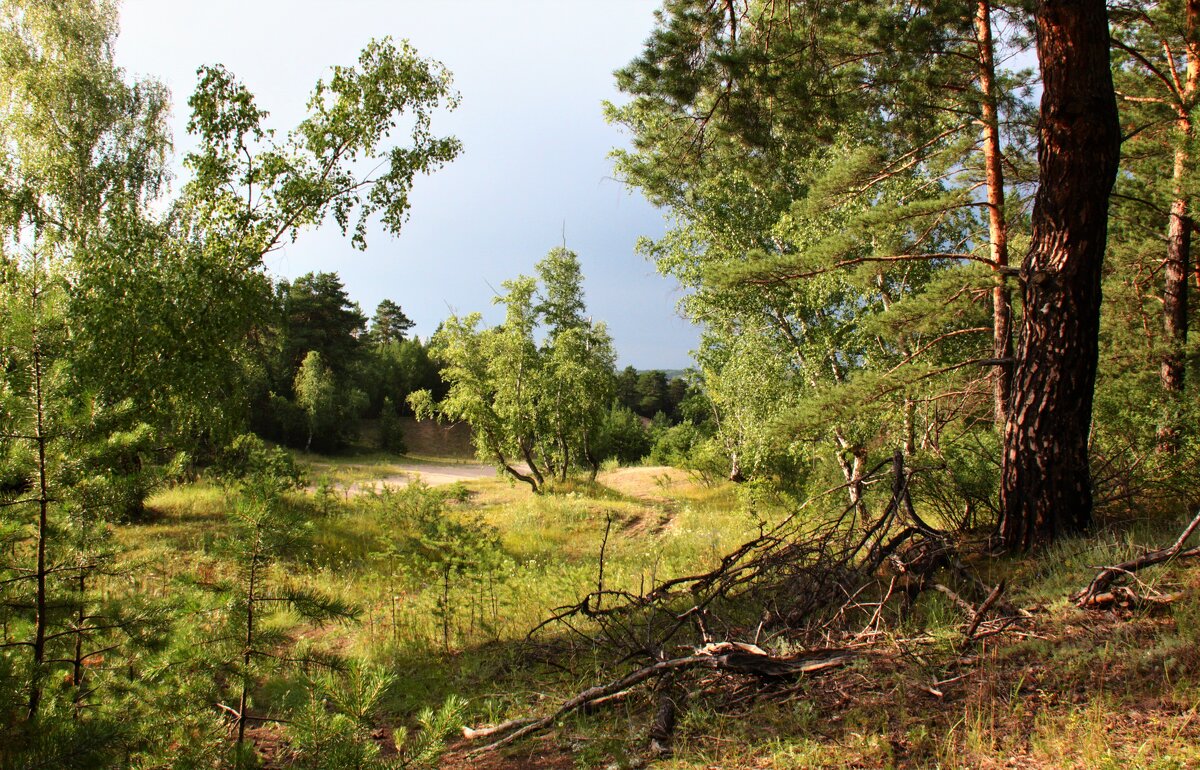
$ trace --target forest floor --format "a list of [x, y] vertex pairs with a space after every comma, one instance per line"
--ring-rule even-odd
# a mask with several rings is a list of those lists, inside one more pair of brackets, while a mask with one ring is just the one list
[[[1069, 600], [1101, 567], [1176, 538], [1181, 520], [1115, 523], [1091, 539], [1068, 540], [1031, 556], [981, 561], [980, 574], [990, 583], [1008, 579], [1008, 600], [1032, 613], [1021, 627], [963, 647], [963, 616], [950, 600], [933, 590], [920, 595], [908, 619], [871, 644], [852, 664], [819, 676], [758, 689], [726, 681], [690, 702], [678, 719], [673, 758], [650, 757], [646, 736], [656, 708], [651, 697], [630, 697], [611, 710], [563, 718], [552, 729], [499, 751], [473, 755], [479, 742], [453, 744], [440, 766], [454, 770], [656, 767], [671, 770], [727, 768], [1200, 768], [1200, 563], [1177, 563], [1139, 573], [1139, 585], [1177, 597], [1163, 606], [1080, 610]], [[313, 510], [313, 536], [303, 552], [283, 566], [289, 576], [357, 603], [365, 612], [356, 626], [296, 631], [307, 640], [397, 676], [379, 713], [381, 736], [397, 725], [413, 726], [413, 714], [454, 694], [467, 699], [467, 723], [476, 727], [513, 718], [546, 715], [584, 688], [605, 680], [587, 656], [556, 661], [546, 657], [556, 644], [528, 645], [525, 635], [555, 608], [574, 603], [596, 585], [600, 552], [605, 550], [604, 585], [636, 592], [662, 580], [710, 567], [756, 532], [766, 514], [727, 483], [708, 487], [682, 470], [643, 467], [606, 470], [594, 484], [571, 482], [539, 497], [458, 456], [410, 460], [368, 453], [336, 458], [301, 456], [301, 464], [337, 485], [364, 490], [404, 474], [456, 476], [444, 515], [488, 526], [495, 535], [495, 554], [478, 556], [477, 569], [466, 567], [445, 584], [413, 572], [401, 546], [412, 536], [387, 508], [397, 503], [385, 494], [305, 494], [294, 501]], [[164, 492], [151, 502], [156, 518], [127, 529], [129, 545], [173, 573], [225, 570], [211, 544], [223, 530], [224, 491], [201, 483]], [[264, 682], [257, 702], [283, 711], [297, 690], [295, 681]], [[286, 739], [265, 731], [258, 737], [265, 751]]]

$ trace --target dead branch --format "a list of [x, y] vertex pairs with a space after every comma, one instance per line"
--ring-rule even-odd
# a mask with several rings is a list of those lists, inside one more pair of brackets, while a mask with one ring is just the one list
[[[981, 593], [989, 590], [987, 585], [983, 582], [960, 561], [952, 558], [951, 565], [955, 573], [965, 580], [972, 583]], [[1022, 618], [1030, 618], [1034, 616], [1028, 610], [1015, 606], [1001, 595], [993, 603], [1003, 613], [1010, 616], [1018, 616]]]
[[1190, 558], [1200, 556], [1200, 546], [1184, 550], [1183, 546], [1200, 525], [1200, 512], [1198, 512], [1171, 546], [1146, 553], [1117, 565], [1104, 568], [1095, 576], [1087, 588], [1071, 597], [1079, 607], [1103, 605], [1099, 598], [1117, 578], [1131, 574], [1147, 567], [1178, 559]]
[[[473, 755], [495, 750], [551, 726], [561, 718], [611, 695], [632, 688], [649, 680], [695, 668], [707, 668], [726, 673], [756, 676], [766, 678], [803, 676], [843, 665], [855, 655], [852, 651], [842, 649], [816, 650], [785, 657], [772, 656], [751, 645], [723, 643], [704, 647], [691, 656], [659, 661], [636, 670], [614, 681], [589, 688], [566, 701], [551, 715], [525, 723], [504, 737], [472, 752]], [[518, 720], [504, 724], [509, 727], [521, 724]], [[499, 728], [493, 728], [491, 734], [499, 733]], [[480, 731], [471, 730], [471, 734], [478, 735]]]
[[1006, 589], [1006, 581], [1002, 580], [990, 593], [975, 613], [974, 617], [965, 632], [964, 649], [968, 648], [974, 641], [976, 633], [990, 608], [995, 604]]
[[1153, 592], [1146, 594], [1140, 594], [1125, 586], [1118, 586], [1110, 590], [1091, 596], [1083, 606], [1089, 609], [1100, 609], [1116, 606], [1128, 609], [1161, 608], [1173, 603], [1182, 597], [1181, 593], [1167, 594]]
[[946, 586], [940, 583], [935, 583], [932, 587], [936, 590], [945, 595], [969, 618], [973, 618], [977, 615], [973, 605], [965, 600], [955, 592]]
[[656, 699], [655, 715], [650, 728], [650, 751], [653, 756], [660, 758], [672, 757], [674, 735], [680, 712], [686, 707], [688, 693], [675, 676], [669, 676], [661, 680]]
[[[668, 752], [678, 711], [688, 696], [687, 681], [693, 684], [692, 698], [744, 690], [750, 699], [773, 689], [770, 683], [795, 679], [840, 666], [879, 642], [863, 636], [881, 621], [886, 606], [897, 594], [910, 603], [939, 570], [960, 564], [952, 538], [929, 524], [916, 511], [909, 488], [913, 475], [900, 451], [855, 479], [812, 499], [728, 553], [712, 568], [634, 590], [621, 590], [598, 576], [594, 590], [573, 604], [554, 609], [549, 617], [530, 631], [527, 641], [551, 625], [560, 625], [608, 661], [609, 682], [580, 691], [547, 716], [462, 731], [467, 738], [492, 741], [472, 753], [495, 750], [548, 728], [566, 715], [591, 712], [654, 685], [652, 737], [656, 754]], [[878, 516], [867, 515], [860, 498], [827, 516], [804, 516], [806, 506], [854, 483], [891, 489]], [[982, 617], [999, 604], [1002, 590], [984, 586], [978, 596], [988, 596], [979, 609], [947, 588], [965, 609], [970, 638], [982, 638], [992, 630]], [[775, 655], [757, 646], [757, 642], [786, 636], [788, 643], [811, 651], [797, 655]]]
[[474, 728], [464, 725], [461, 729], [463, 737], [466, 741], [480, 740], [495, 735], [504, 733], [528, 725], [537, 721], [535, 718], [521, 718], [503, 722], [497, 725]]

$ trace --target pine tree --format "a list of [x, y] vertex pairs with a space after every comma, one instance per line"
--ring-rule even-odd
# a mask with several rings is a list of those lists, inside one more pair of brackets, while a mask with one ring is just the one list
[[[1024, 158], [1029, 124], [1018, 86], [1026, 76], [996, 68], [994, 49], [1024, 45], [1021, 27], [997, 30], [989, 2], [845, 3], [805, 0], [786, 3], [717, 4], [677, 0], [666, 5], [642, 55], [618, 75], [618, 84], [635, 98], [609, 114], [634, 132], [633, 151], [617, 152], [619, 172], [658, 204], [670, 207], [678, 227], [644, 249], [660, 268], [696, 291], [682, 303], [687, 313], [707, 326], [701, 359], [735, 477], [766, 471], [763, 461], [811, 451], [816, 437], [840, 469], [854, 500], [869, 445], [890, 442], [905, 451], [950, 449], [934, 445], [947, 419], [941, 401], [968, 394], [959, 416], [975, 425], [986, 407], [994, 423], [1004, 417], [1010, 347], [1007, 248], [1020, 212], [1004, 195], [1032, 178]], [[741, 366], [742, 349], [765, 356], [776, 376], [768, 389], [753, 365]], [[992, 397], [985, 408], [980, 373], [990, 374]], [[777, 420], [772, 402], [792, 414]], [[1001, 151], [1008, 160], [1007, 175], [998, 163]]]
[[372, 340], [378, 344], [384, 344], [403, 341], [407, 333], [416, 324], [403, 311], [399, 305], [389, 299], [384, 299], [379, 304], [371, 321], [370, 334]]
[[[1154, 293], [1161, 297], [1161, 340], [1156, 340], [1157, 364], [1165, 405], [1158, 427], [1158, 449], [1169, 453], [1179, 449], [1188, 342], [1190, 308], [1188, 283], [1192, 265], [1191, 246], [1195, 164], [1193, 112], [1200, 87], [1200, 1], [1183, 0], [1169, 3], [1115, 3], [1111, 8], [1115, 84], [1125, 140], [1122, 147], [1122, 174], [1114, 201], [1114, 220], [1122, 225], [1115, 229], [1111, 259], [1121, 260], [1122, 269], [1117, 273], [1126, 283], [1135, 278], [1135, 296], [1122, 299], [1129, 304]], [[1159, 308], [1146, 308], [1144, 312], [1158, 314]]]
[[1045, 0], [1037, 8], [1039, 60], [1043, 77], [1042, 130], [1039, 148], [1041, 179], [1033, 215], [1033, 240], [1022, 266], [1024, 313], [1016, 359], [1012, 412], [1005, 429], [999, 534], [1006, 547], [1021, 550], [1063, 534], [1085, 530], [1092, 522], [1092, 494], [1088, 447], [1098, 352], [1102, 263], [1106, 244], [1108, 200], [1117, 172], [1121, 138], [1109, 60], [1109, 39], [1106, 9], [1103, 0], [1071, 3]]
[[226, 629], [214, 654], [221, 665], [231, 672], [228, 693], [236, 699], [236, 705], [221, 704], [235, 722], [234, 756], [239, 766], [249, 766], [253, 754], [246, 742], [247, 725], [273, 719], [253, 712], [252, 689], [266, 672], [305, 663], [319, 667], [331, 665], [336, 661], [314, 651], [298, 657], [294, 638], [269, 622], [283, 612], [290, 611], [307, 623], [352, 622], [359, 616], [357, 608], [325, 593], [294, 583], [276, 569], [277, 561], [301, 547], [308, 533], [303, 510], [287, 502], [285, 495], [296, 483], [295, 477], [279, 471], [288, 464], [274, 456], [283, 450], [270, 450], [256, 440], [246, 439], [247, 458], [230, 480], [235, 503], [229, 513], [232, 532], [227, 545], [238, 567], [237, 579], [229, 586], [230, 602], [225, 616]]

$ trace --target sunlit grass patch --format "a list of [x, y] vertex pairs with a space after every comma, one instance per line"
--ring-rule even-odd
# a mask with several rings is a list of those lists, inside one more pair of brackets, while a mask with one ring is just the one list
[[[304, 522], [304, 538], [272, 567], [272, 581], [292, 581], [361, 608], [359, 621], [315, 626], [281, 613], [274, 621], [307, 648], [390, 673], [394, 680], [382, 697], [382, 718], [397, 722], [454, 694], [468, 697], [467, 718], [477, 725], [543, 712], [601, 679], [599, 653], [580, 645], [565, 672], [530, 654], [524, 642], [530, 629], [600, 586], [603, 552], [603, 587], [636, 595], [667, 579], [702, 573], [789, 513], [785, 504], [731, 484], [705, 485], [685, 472], [661, 468], [607, 469], [593, 483], [579, 477], [536, 496], [526, 486], [498, 476], [439, 487], [400, 487], [355, 495], [290, 492], [281, 501]], [[1096, 568], [1173, 539], [1177, 531], [1173, 522], [1090, 540], [1068, 540], [1028, 556], [973, 558], [970, 565], [990, 585], [1007, 576], [1011, 601], [1036, 610], [1033, 632], [1023, 639], [1005, 637], [976, 645], [963, 682], [947, 686], [944, 701], [920, 689], [962, 656], [964, 611], [937, 591], [925, 591], [886, 632], [908, 650], [882, 669], [866, 657], [844, 671], [845, 681], [806, 684], [788, 701], [745, 704], [733, 713], [698, 699], [681, 717], [674, 758], [655, 767], [999, 767], [1016, 760], [1030, 767], [1189, 767], [1200, 761], [1190, 744], [1200, 731], [1197, 636], [1200, 604], [1192, 594], [1154, 613], [1132, 612], [1101, 622], [1071, 606], [1067, 596], [1087, 583]], [[215, 587], [238, 579], [228, 537], [235, 491], [203, 482], [164, 490], [150, 501], [150, 519], [121, 528], [119, 536], [142, 563], [156, 565], [123, 589], [137, 593], [177, 591], [202, 614], [225, 602]], [[550, 741], [585, 767], [639, 762], [653, 705], [646, 698], [609, 711], [569, 717]], [[309, 468], [327, 467], [348, 483], [368, 482], [398, 469], [381, 454], [309, 459]], [[308, 683], [294, 673], [266, 676], [254, 693], [263, 706], [292, 707]], [[1138, 575], [1147, 586], [1200, 588], [1200, 579], [1184, 565], [1167, 565]], [[550, 624], [534, 638], [551, 649], [575, 637], [564, 625]], [[796, 650], [782, 636], [765, 642], [780, 655]], [[1140, 714], [1132, 731], [1113, 719], [1119, 714]], [[588, 633], [591, 620], [576, 618], [576, 629]]]
[[157, 492], [147, 501], [146, 506], [153, 516], [183, 521], [200, 519], [209, 520], [224, 516], [227, 504], [227, 494], [220, 486], [206, 482], [174, 486]]

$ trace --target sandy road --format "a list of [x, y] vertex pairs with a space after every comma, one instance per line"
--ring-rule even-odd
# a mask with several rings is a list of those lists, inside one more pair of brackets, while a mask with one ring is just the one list
[[[402, 487], [419, 480], [429, 486], [442, 486], [457, 482], [483, 478], [490, 478], [496, 475], [496, 469], [492, 466], [475, 463], [452, 464], [448, 463], [431, 463], [415, 461], [388, 464], [385, 471], [375, 477], [346, 483], [334, 483], [333, 488], [340, 496], [351, 497], [368, 492], [380, 491], [384, 486]], [[314, 483], [310, 483], [306, 490], [311, 493], [316, 492], [318, 486]]]

